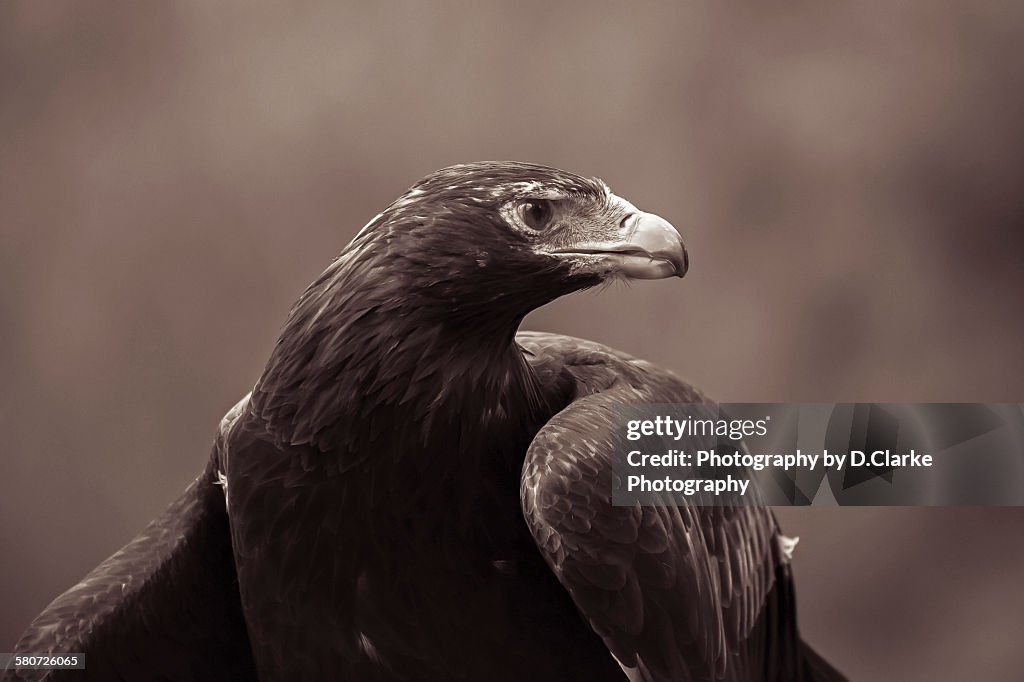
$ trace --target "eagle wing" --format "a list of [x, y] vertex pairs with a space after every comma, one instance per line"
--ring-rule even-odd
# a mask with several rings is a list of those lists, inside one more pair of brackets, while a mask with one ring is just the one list
[[211, 461], [203, 474], [186, 491], [132, 541], [94, 569], [77, 584], [56, 598], [30, 625], [14, 648], [19, 653], [86, 653], [86, 670], [0, 670], [1, 680], [130, 680], [155, 679], [170, 680], [255, 680], [255, 671], [239, 599], [223, 492], [217, 485], [216, 455], [223, 434], [237, 416], [242, 402], [224, 418]]
[[613, 444], [611, 432], [615, 408], [629, 404], [705, 402], [701, 393], [665, 370], [592, 342], [546, 334], [520, 334], [517, 339], [543, 384], [572, 382], [573, 400], [541, 429], [528, 448], [521, 479], [521, 504], [531, 532], [546, 561], [571, 596], [585, 620], [601, 638], [631, 680], [798, 680], [798, 645], [790, 571], [777, 543], [778, 527], [769, 509], [754, 506], [718, 507], [677, 506], [667, 496], [652, 506], [615, 507], [611, 505]]

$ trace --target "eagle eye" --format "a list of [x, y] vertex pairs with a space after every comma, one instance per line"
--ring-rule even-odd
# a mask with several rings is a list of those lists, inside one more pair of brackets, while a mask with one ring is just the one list
[[524, 224], [531, 229], [537, 231], [542, 231], [547, 228], [551, 220], [553, 213], [552, 201], [540, 199], [532, 199], [519, 205], [519, 214]]

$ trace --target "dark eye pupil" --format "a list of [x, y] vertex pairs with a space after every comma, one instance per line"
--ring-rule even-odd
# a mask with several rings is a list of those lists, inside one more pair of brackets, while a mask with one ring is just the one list
[[540, 230], [545, 228], [551, 216], [551, 210], [550, 203], [546, 201], [534, 201], [525, 204], [523, 207], [523, 217], [525, 222], [531, 229]]

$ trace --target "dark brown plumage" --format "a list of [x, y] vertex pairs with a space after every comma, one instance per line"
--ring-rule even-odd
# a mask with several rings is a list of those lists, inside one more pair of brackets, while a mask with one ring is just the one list
[[[256, 388], [223, 420], [210, 470], [146, 535], [56, 601], [31, 627], [18, 649], [102, 652], [125, 680], [146, 668], [127, 652], [145, 646], [155, 667], [161, 660], [160, 631], [193, 628], [216, 629], [231, 645], [212, 655], [238, 679], [257, 668], [260, 679], [453, 680], [665, 680], [773, 680], [840, 679], [803, 648], [797, 635], [789, 569], [779, 556], [774, 518], [765, 509], [611, 508], [609, 414], [615, 404], [704, 400], [698, 392], [666, 371], [593, 343], [547, 334], [515, 334], [525, 314], [557, 297], [619, 277], [656, 278], [684, 274], [688, 262], [680, 238], [671, 225], [613, 195], [602, 182], [542, 166], [493, 162], [450, 167], [426, 177], [367, 225], [295, 305]], [[150, 587], [125, 596], [112, 589], [126, 571]], [[210, 501], [215, 478], [224, 484], [227, 512]], [[201, 658], [175, 650], [186, 666]], [[120, 651], [110, 643], [116, 628], [122, 632]], [[207, 570], [213, 586], [194, 586]]]

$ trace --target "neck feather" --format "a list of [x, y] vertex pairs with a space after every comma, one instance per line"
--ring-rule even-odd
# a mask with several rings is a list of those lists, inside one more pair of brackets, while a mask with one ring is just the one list
[[[499, 430], [503, 424], [514, 430], [539, 419], [546, 408], [536, 377], [515, 342], [514, 335], [521, 316], [502, 318], [443, 313], [427, 302], [380, 287], [365, 292], [337, 287], [338, 277], [329, 270], [303, 296], [293, 310], [253, 395], [254, 407], [280, 445], [309, 445], [320, 451], [338, 453], [342, 471], [365, 461], [374, 450], [430, 446], [435, 440]], [[459, 442], [460, 448], [476, 447], [468, 442]], [[485, 421], [467, 425], [466, 419]]]

